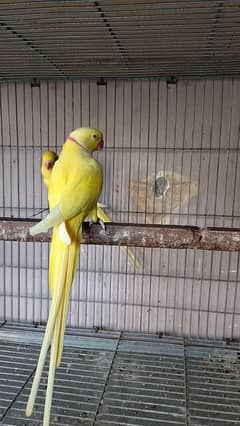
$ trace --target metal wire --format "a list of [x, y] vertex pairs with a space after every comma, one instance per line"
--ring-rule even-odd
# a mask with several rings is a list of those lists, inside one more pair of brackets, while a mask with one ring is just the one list
[[[235, 344], [214, 344], [209, 341], [184, 341], [184, 339], [162, 338], [143, 334], [100, 332], [68, 329], [62, 364], [57, 370], [51, 420], [51, 424], [68, 425], [85, 423], [90, 426], [105, 425], [122, 425], [155, 426], [161, 424], [193, 425], [198, 424], [210, 425], [227, 424], [238, 424], [240, 420], [239, 409], [239, 347]], [[43, 327], [23, 326], [10, 324], [3, 324], [0, 330], [0, 421], [2, 426], [27, 424], [41, 425], [42, 421], [47, 374], [47, 370], [44, 371], [32, 418], [26, 418], [24, 412], [27, 399], [43, 333]]]
[[[59, 152], [66, 135], [73, 126], [95, 125], [104, 128], [106, 150], [97, 157], [103, 163], [105, 184], [101, 201], [108, 205], [107, 211], [112, 219], [130, 222], [185, 224], [201, 226], [239, 226], [239, 196], [238, 192], [239, 172], [238, 164], [239, 142], [239, 101], [240, 85], [238, 80], [180, 81], [176, 83], [159, 81], [109, 81], [103, 86], [96, 85], [96, 81], [83, 80], [78, 82], [40, 81], [39, 87], [31, 86], [31, 82], [1, 83], [1, 215], [19, 217], [31, 216], [47, 208], [47, 193], [41, 182], [40, 169], [41, 154], [47, 147]], [[139, 269], [130, 264], [125, 255], [116, 247], [84, 247], [81, 252], [80, 263], [73, 289], [68, 324], [72, 326], [130, 330], [189, 336], [220, 338], [239, 338], [239, 325], [240, 317], [238, 297], [239, 256], [232, 254], [148, 249], [136, 249], [135, 253], [142, 265]], [[48, 281], [48, 244], [2, 243], [0, 269], [2, 280], [0, 285], [1, 319], [33, 322], [46, 321], [49, 304]], [[162, 198], [158, 198], [149, 185], [149, 179], [156, 179], [159, 173], [167, 177], [170, 187]]]
[[71, 79], [104, 77], [113, 78], [168, 78], [172, 76], [180, 78], [192, 77], [239, 76], [239, 54], [240, 42], [239, 23], [240, 13], [237, 0], [227, 2], [222, 0], [202, 1], [147, 1], [105, 0], [81, 2], [77, 1], [64, 1], [60, 3], [42, 0], [29, 2], [19, 1], [16, 6], [8, 2], [1, 2], [0, 11], [0, 48], [1, 60], [0, 79], [15, 79], [44, 78]]

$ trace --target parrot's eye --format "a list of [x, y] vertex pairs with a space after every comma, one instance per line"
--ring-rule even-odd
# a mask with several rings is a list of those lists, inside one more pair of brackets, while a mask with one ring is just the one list
[[94, 140], [97, 140], [97, 135], [95, 134], [93, 134], [92, 137]]

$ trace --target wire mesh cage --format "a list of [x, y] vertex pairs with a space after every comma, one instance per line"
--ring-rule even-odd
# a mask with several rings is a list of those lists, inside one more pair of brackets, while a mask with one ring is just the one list
[[[41, 153], [48, 148], [58, 151], [66, 135], [72, 128], [90, 124], [102, 128], [106, 138], [106, 149], [98, 156], [104, 168], [105, 183], [101, 201], [107, 205], [109, 214], [114, 222], [121, 222], [234, 227], [239, 227], [238, 162], [239, 138], [239, 80], [180, 81], [176, 84], [159, 81], [112, 81], [101, 87], [94, 81], [68, 82], [41, 81], [39, 87], [31, 87], [31, 83], [1, 83], [2, 189], [1, 216], [24, 217], [40, 217], [48, 209], [46, 189], [42, 187], [40, 171]], [[149, 332], [207, 338], [239, 338], [238, 284], [239, 253], [137, 248], [135, 254], [142, 266], [134, 267], [118, 247], [83, 246], [81, 252], [79, 268], [73, 290], [68, 325], [80, 327], [95, 327], [119, 330]], [[9, 242], [1, 242], [2, 248], [1, 310], [3, 319], [18, 321], [43, 322], [47, 319], [49, 302], [48, 289], [48, 244]]]
[[51, 421], [51, 425], [127, 426], [190, 425], [236, 425], [240, 423], [239, 388], [240, 291], [239, 286], [239, 146], [240, 136], [239, 23], [240, 16], [239, 1], [212, 0], [208, 1], [138, 0], [60, 1], [0, 2], [0, 153], [0, 379], [0, 425], [41, 425], [47, 384], [47, 369], [45, 367], [33, 417], [26, 418], [24, 412], [30, 390], [50, 305], [48, 282], [49, 242], [26, 241], [22, 238], [10, 238], [4, 219], [17, 223], [44, 217], [48, 211], [47, 192], [40, 173], [42, 152], [50, 149], [58, 153], [71, 129], [83, 126], [97, 127], [104, 132], [105, 148], [95, 155], [103, 166], [104, 182], [101, 201], [118, 230], [117, 238], [128, 234], [129, 223], [138, 232], [138, 225], [154, 226], [152, 235], [164, 226], [198, 229], [200, 239], [207, 228], [235, 229], [232, 239], [238, 248], [230, 252], [228, 239], [219, 251], [185, 244], [180, 248], [147, 247], [144, 233], [131, 249], [136, 261], [131, 261], [129, 252], [117, 245], [82, 244], [78, 267], [72, 288], [63, 361], [57, 370]]

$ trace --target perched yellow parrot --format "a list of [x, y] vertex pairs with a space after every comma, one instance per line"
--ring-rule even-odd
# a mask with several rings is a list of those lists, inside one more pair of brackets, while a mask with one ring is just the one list
[[58, 160], [56, 155], [52, 169], [50, 163], [46, 163], [42, 170], [44, 181], [48, 189], [48, 196], [50, 212], [43, 220], [30, 229], [30, 234], [34, 235], [46, 231], [53, 226], [53, 232], [50, 255], [49, 270], [49, 284], [52, 296], [52, 302], [38, 363], [26, 409], [26, 415], [30, 416], [33, 410], [42, 372], [50, 344], [51, 348], [49, 370], [43, 424], [45, 426], [49, 425], [55, 370], [60, 363], [62, 354], [63, 344], [68, 308], [69, 297], [79, 252], [83, 221], [88, 216], [93, 222], [97, 222], [97, 202], [102, 190], [102, 183], [103, 179], [101, 165], [92, 156], [93, 151], [103, 148], [103, 135], [98, 129], [81, 128], [72, 131], [64, 144]]
[[[48, 188], [49, 182], [51, 175], [53, 167], [58, 158], [57, 154], [55, 152], [51, 151], [47, 151], [43, 153], [42, 158], [41, 172], [43, 177], [44, 182], [47, 188]], [[136, 268], [140, 268], [141, 264], [134, 254], [130, 247], [121, 246], [121, 250], [127, 255], [129, 260]], [[110, 223], [111, 221], [110, 217], [105, 213], [103, 209], [104, 205], [98, 202], [97, 205], [97, 216], [102, 222], [106, 223]]]
[[58, 155], [55, 152], [51, 151], [45, 151], [42, 156], [42, 160], [41, 171], [44, 182], [47, 188], [48, 188], [51, 175], [53, 167], [55, 163], [58, 159]]

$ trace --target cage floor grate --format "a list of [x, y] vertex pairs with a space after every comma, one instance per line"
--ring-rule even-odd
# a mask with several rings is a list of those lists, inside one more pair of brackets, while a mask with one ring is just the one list
[[[178, 338], [160, 338], [153, 335], [69, 329], [65, 339], [65, 346], [62, 363], [56, 374], [56, 378], [51, 420], [51, 425], [77, 425], [94, 426], [133, 425], [137, 426], [178, 425], [229, 425], [240, 424], [240, 358], [239, 345], [220, 342], [197, 341]], [[0, 425], [41, 425], [42, 421], [47, 375], [47, 365], [44, 371], [34, 413], [31, 418], [26, 418], [24, 412], [43, 335], [43, 328], [29, 325], [4, 323], [0, 329]]]

